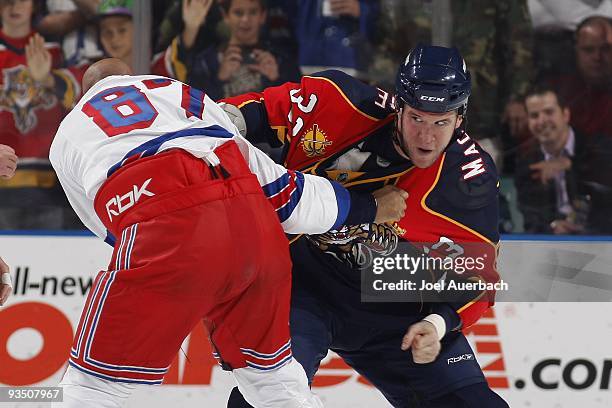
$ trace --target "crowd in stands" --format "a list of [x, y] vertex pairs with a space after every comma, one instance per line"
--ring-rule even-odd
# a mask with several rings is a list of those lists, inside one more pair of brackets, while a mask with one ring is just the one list
[[[473, 82], [466, 131], [491, 153], [502, 175], [500, 231], [554, 234], [612, 234], [612, 76], [612, 0], [467, 0], [451, 2], [451, 44], [460, 49], [472, 74]], [[204, 90], [214, 100], [281, 84], [324, 69], [338, 69], [385, 89], [393, 90], [395, 71], [409, 49], [419, 42], [431, 43], [435, 9], [431, 0], [151, 0], [151, 73], [172, 77]], [[48, 150], [60, 121], [81, 96], [80, 80], [88, 65], [105, 56], [116, 57], [133, 66], [134, 39], [133, 0], [0, 0], [0, 229], [81, 229], [82, 225], [72, 211], [48, 162]], [[514, 198], [502, 188], [513, 185]]]

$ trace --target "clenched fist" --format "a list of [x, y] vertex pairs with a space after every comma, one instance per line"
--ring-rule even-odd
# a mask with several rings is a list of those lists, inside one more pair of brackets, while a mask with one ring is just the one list
[[377, 210], [375, 219], [375, 223], [395, 222], [402, 218], [405, 214], [406, 206], [406, 199], [408, 198], [408, 194], [406, 191], [391, 185], [387, 185], [382, 188], [373, 192], [373, 195], [377, 203]]
[[411, 325], [402, 340], [401, 349], [405, 351], [411, 349], [414, 362], [418, 364], [424, 364], [433, 362], [439, 354], [441, 349], [441, 345], [436, 328], [433, 324], [424, 320]]

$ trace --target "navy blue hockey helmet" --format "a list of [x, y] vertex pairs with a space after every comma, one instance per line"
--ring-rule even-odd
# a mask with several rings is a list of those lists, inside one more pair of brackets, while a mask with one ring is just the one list
[[467, 104], [471, 91], [471, 76], [461, 55], [456, 47], [450, 48], [418, 44], [410, 53], [399, 69], [396, 80], [396, 95], [398, 106], [402, 106], [402, 102], [416, 109], [427, 112], [442, 113], [458, 109], [459, 115], [465, 115]]

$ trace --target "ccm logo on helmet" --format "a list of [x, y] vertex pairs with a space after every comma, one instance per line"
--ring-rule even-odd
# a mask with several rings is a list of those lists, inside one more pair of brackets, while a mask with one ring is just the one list
[[119, 216], [123, 212], [135, 205], [143, 195], [150, 197], [156, 195], [146, 189], [153, 178], [149, 178], [139, 187], [134, 184], [132, 190], [123, 195], [117, 195], [109, 200], [106, 204], [107, 213], [111, 222], [112, 220], [112, 216]]
[[422, 95], [420, 98], [420, 100], [436, 102], [443, 102], [444, 100], [444, 98], [432, 96]]

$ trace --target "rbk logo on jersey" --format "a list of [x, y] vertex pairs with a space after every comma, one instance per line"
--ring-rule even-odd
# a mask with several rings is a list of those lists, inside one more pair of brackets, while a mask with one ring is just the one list
[[456, 357], [452, 357], [447, 359], [447, 364], [450, 364], [448, 365], [462, 361], [469, 361], [474, 359], [474, 355], [472, 354], [464, 354]]
[[110, 222], [113, 216], [118, 216], [122, 213], [136, 204], [143, 195], [151, 197], [156, 195], [146, 189], [152, 180], [152, 178], [148, 178], [140, 187], [134, 184], [132, 190], [123, 195], [116, 195], [106, 203], [106, 209]]

